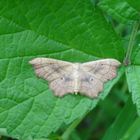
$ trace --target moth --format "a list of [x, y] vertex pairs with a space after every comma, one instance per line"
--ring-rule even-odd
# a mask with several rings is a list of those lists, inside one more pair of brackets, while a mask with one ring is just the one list
[[55, 95], [60, 97], [70, 93], [75, 94], [79, 93], [83, 95], [85, 95], [91, 98], [93, 98], [97, 97], [100, 92], [103, 91], [104, 83], [108, 81], [109, 80], [111, 80], [117, 76], [117, 69], [120, 65], [121, 64], [118, 60], [112, 59], [105, 59], [83, 63], [74, 63], [48, 58], [36, 58], [28, 62], [32, 64], [35, 70], [36, 75], [42, 78], [43, 78], [49, 82], [49, 88], [53, 90]]

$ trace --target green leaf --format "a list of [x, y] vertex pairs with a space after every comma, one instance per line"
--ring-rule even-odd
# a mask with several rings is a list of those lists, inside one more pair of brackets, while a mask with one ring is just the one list
[[140, 137], [140, 128], [139, 130], [140, 122], [140, 117], [138, 117], [130, 127], [121, 140], [138, 140]]
[[120, 69], [117, 78], [105, 84], [104, 90], [102, 94], [100, 94], [99, 98], [93, 100], [83, 96], [77, 95], [69, 95], [62, 98], [55, 97], [48, 87], [47, 82], [36, 77], [32, 68], [28, 63], [32, 58], [41, 56], [55, 58], [75, 62], [83, 62], [99, 58], [112, 57], [122, 60], [124, 53], [122, 47], [121, 39], [116, 34], [111, 26], [106, 21], [103, 16], [101, 11], [97, 8], [93, 8], [92, 2], [85, 0], [78, 1], [76, 0], [63, 0], [59, 1], [43, 0], [29, 0], [21, 1], [13, 0], [12, 3], [10, 1], [0, 0], [0, 28], [0, 35], [1, 33], [0, 40], [0, 95], [0, 127], [7, 132], [6, 134], [0, 131], [0, 135], [6, 135], [21, 139], [45, 138], [59, 129], [63, 123], [69, 124], [75, 120], [84, 116], [88, 112], [95, 107], [99, 99], [104, 99], [107, 95], [112, 87], [119, 79], [123, 73], [123, 69]]
[[140, 1], [138, 0], [127, 0], [128, 3], [139, 12], [140, 10]]
[[129, 86], [129, 90], [132, 94], [132, 98], [134, 103], [136, 104], [138, 113], [140, 116], [140, 85], [139, 87], [140, 83], [140, 73], [139, 75], [140, 71], [140, 66], [133, 65], [128, 67], [127, 67], [126, 71], [128, 86]]
[[128, 0], [101, 0], [98, 5], [102, 10], [108, 13], [108, 15], [111, 15], [112, 17], [120, 22], [127, 23], [133, 22], [139, 19], [139, 12], [130, 5], [127, 1]]
[[114, 140], [119, 140], [123, 137], [125, 133], [128, 129], [133, 123], [136, 116], [136, 111], [135, 107], [132, 102], [131, 99], [132, 98], [129, 98], [126, 104], [119, 114], [118, 115], [115, 121], [114, 122], [109, 128], [106, 132], [103, 138], [101, 139], [104, 140], [111, 140], [116, 139]]
[[[132, 58], [132, 64], [138, 66], [140, 66], [140, 45], [139, 43], [137, 46], [136, 45], [133, 51]], [[139, 38], [138, 37], [138, 39], [139, 39]]]
[[140, 83], [140, 73], [139, 75], [140, 71], [140, 47], [139, 45], [135, 47], [133, 51], [132, 58], [132, 65], [128, 66], [126, 69], [127, 82], [128, 84], [129, 90], [132, 94], [132, 98], [134, 103], [136, 104], [137, 108], [138, 115], [140, 115], [140, 85], [139, 87]]

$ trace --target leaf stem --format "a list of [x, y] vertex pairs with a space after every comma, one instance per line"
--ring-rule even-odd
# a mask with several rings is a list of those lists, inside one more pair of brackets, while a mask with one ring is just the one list
[[134, 45], [134, 41], [137, 34], [138, 29], [139, 25], [139, 21], [136, 21], [134, 24], [131, 35], [130, 34], [130, 38], [127, 50], [126, 54], [126, 58], [125, 56], [123, 63], [124, 63], [124, 65], [128, 66], [127, 65], [131, 64], [131, 56]]

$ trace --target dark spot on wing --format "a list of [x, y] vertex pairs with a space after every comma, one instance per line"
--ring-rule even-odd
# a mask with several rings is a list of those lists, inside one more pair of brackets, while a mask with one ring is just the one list
[[72, 78], [67, 76], [63, 76], [61, 77], [60, 78], [60, 79], [66, 82], [72, 81]]
[[65, 77], [65, 82], [68, 82], [73, 80], [69, 77]]
[[54, 73], [55, 72], [60, 73], [62, 69], [61, 68], [59, 65], [56, 65], [52, 64], [51, 67]]
[[94, 70], [95, 75], [97, 73], [101, 70], [103, 69], [103, 64], [100, 64], [102, 65], [98, 65]]
[[95, 78], [93, 76], [89, 75], [87, 75], [87, 76], [82, 78], [81, 81], [84, 82], [89, 83], [93, 82]]

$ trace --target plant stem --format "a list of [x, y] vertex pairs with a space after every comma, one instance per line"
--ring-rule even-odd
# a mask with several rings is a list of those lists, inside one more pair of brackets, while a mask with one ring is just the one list
[[131, 35], [130, 34], [130, 38], [127, 50], [126, 54], [126, 58], [125, 56], [123, 63], [124, 63], [124, 65], [128, 66], [127, 65], [131, 64], [131, 56], [134, 45], [134, 41], [137, 34], [138, 29], [139, 25], [139, 21], [136, 21], [134, 24]]

